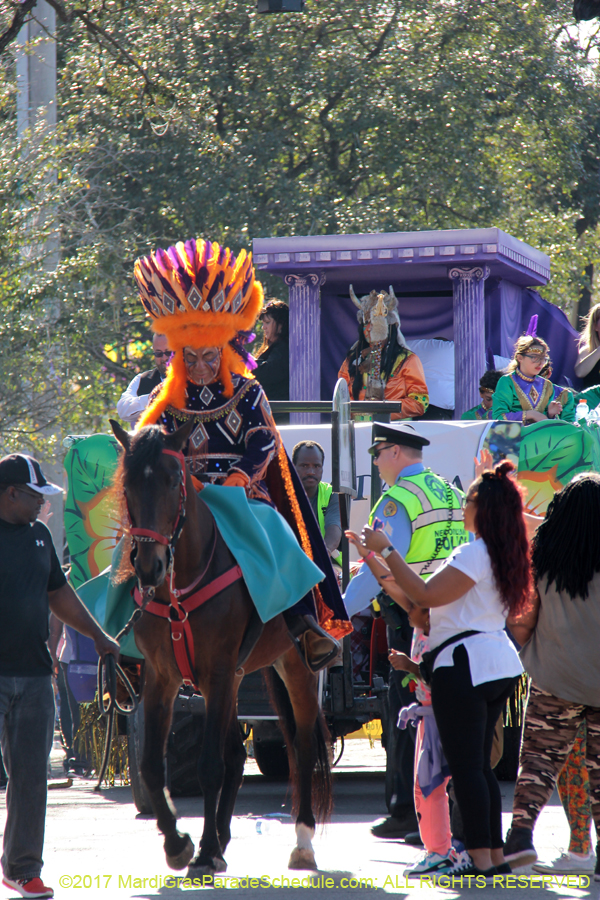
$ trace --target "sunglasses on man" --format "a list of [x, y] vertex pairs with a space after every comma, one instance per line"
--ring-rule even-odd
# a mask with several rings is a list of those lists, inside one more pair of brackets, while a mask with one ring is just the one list
[[156, 358], [160, 358], [165, 357], [170, 358], [174, 355], [172, 351], [166, 351], [154, 350], [153, 353]]
[[377, 460], [382, 452], [387, 449], [389, 449], [396, 445], [392, 444], [384, 444], [386, 445], [379, 446], [373, 451], [372, 455], [375, 460]]

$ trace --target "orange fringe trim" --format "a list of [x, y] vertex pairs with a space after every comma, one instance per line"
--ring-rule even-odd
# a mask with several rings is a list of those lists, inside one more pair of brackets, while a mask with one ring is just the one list
[[[282, 445], [279, 450], [278, 459], [279, 465], [286, 491], [292, 510], [300, 538], [301, 547], [307, 556], [314, 561], [308, 533], [299, 506], [292, 481], [285, 449]], [[332, 611], [324, 601], [318, 585], [313, 588], [318, 623], [336, 639], [340, 639], [354, 630], [351, 622], [334, 619]]]

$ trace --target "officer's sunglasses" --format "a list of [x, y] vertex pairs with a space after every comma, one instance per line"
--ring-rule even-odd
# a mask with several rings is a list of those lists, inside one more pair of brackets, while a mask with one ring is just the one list
[[169, 358], [169, 359], [174, 355], [172, 351], [166, 351], [154, 350], [153, 353], [156, 358], [160, 358], [165, 357]]
[[396, 445], [392, 444], [386, 444], [378, 446], [373, 452], [372, 455], [375, 460], [377, 460], [383, 451], [392, 447]]

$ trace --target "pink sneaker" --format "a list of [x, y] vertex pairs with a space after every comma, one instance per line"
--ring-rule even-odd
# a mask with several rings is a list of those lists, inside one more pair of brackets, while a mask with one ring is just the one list
[[4, 886], [12, 889], [19, 893], [23, 898], [51, 898], [55, 895], [52, 888], [45, 886], [40, 877], [36, 877], [32, 879], [10, 879], [5, 876], [3, 879]]

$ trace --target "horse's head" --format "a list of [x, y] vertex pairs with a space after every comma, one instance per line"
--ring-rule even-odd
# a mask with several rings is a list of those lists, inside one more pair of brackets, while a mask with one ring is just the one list
[[134, 542], [133, 565], [141, 587], [158, 587], [164, 582], [167, 572], [174, 541], [185, 516], [185, 465], [181, 454], [194, 424], [192, 419], [173, 434], [166, 434], [157, 426], [146, 426], [133, 435], [127, 432], [114, 420], [110, 420], [113, 433], [125, 450], [122, 463], [117, 473], [117, 487], [122, 489], [126, 508], [130, 521], [130, 532]]

